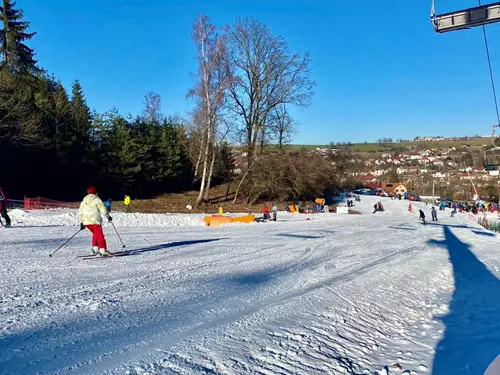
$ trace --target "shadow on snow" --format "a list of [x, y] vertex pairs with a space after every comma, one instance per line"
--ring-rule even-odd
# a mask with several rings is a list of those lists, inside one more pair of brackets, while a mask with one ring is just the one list
[[[432, 240], [428, 243], [443, 247], [447, 249], [454, 274], [455, 288], [449, 307], [449, 313], [441, 318], [445, 326], [444, 336], [437, 346], [433, 366], [433, 374], [450, 374], [456, 375], [465, 374], [483, 374], [487, 367], [500, 353], [500, 280], [488, 270], [484, 264], [471, 252], [470, 246], [456, 237], [448, 226], [443, 225], [445, 239], [442, 241]], [[459, 228], [464, 226], [454, 226]]]
[[204, 239], [194, 240], [180, 241], [162, 244], [142, 248], [120, 251], [112, 254], [125, 256], [126, 255], [138, 255], [143, 253], [162, 250], [170, 248], [199, 244], [214, 242], [226, 239], [228, 238], [218, 238], [214, 239]]
[[[92, 373], [101, 373], [110, 366], [122, 365], [136, 355], [145, 354], [152, 350], [148, 347], [141, 349], [141, 341], [157, 340], [158, 346], [165, 350], [170, 346], [204, 329], [209, 329], [238, 319], [250, 313], [258, 312], [264, 302], [259, 301], [257, 290], [273, 283], [279, 283], [281, 278], [295, 276], [298, 269], [307, 268], [318, 264], [294, 260], [280, 267], [270, 267], [251, 272], [224, 273], [207, 277], [195, 277], [188, 282], [189, 289], [185, 291], [185, 299], [180, 301], [167, 295], [150, 305], [145, 305], [140, 308], [124, 309], [118, 304], [107, 307], [99, 307], [100, 312], [85, 313], [63, 322], [49, 321], [40, 327], [34, 327], [7, 335], [0, 335], [0, 346], [2, 350], [0, 365], [3, 374], [22, 374], [26, 375], [45, 374], [75, 370]], [[193, 243], [213, 242], [218, 240], [202, 240], [198, 241], [184, 241], [138, 249], [133, 251], [153, 251]], [[218, 312], [214, 314], [205, 315], [207, 311]], [[94, 362], [101, 353], [104, 357]], [[228, 309], [228, 305], [236, 308]]]

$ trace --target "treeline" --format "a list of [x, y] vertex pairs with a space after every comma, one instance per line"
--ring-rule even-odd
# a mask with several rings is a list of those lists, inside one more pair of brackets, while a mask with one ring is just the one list
[[[100, 113], [90, 110], [82, 86], [75, 80], [69, 94], [56, 77], [38, 67], [34, 52], [27, 44], [35, 35], [12, 0], [1, 0], [0, 59], [0, 183], [11, 197], [38, 196], [67, 200], [80, 198], [89, 184], [95, 184], [104, 197], [121, 198], [125, 192], [137, 198], [195, 188], [200, 190], [196, 204], [208, 200], [210, 187], [223, 182], [231, 182], [236, 191], [234, 201], [241, 199], [251, 203], [261, 199], [277, 199], [312, 198], [321, 192], [337, 175], [328, 160], [313, 158], [304, 153], [292, 153], [287, 148], [297, 130], [297, 123], [290, 115], [289, 107], [308, 108], [314, 93], [315, 83], [310, 77], [310, 55], [292, 52], [282, 36], [272, 34], [268, 27], [255, 19], [239, 18], [233, 26], [215, 27], [205, 15], [195, 18], [192, 36], [197, 49], [198, 70], [194, 76], [193, 88], [186, 94], [193, 102], [193, 116], [190, 121], [161, 115], [161, 99], [154, 93], [146, 94], [144, 113], [134, 118], [125, 118], [116, 110]], [[243, 151], [236, 158], [228, 142], [241, 143]], [[270, 153], [268, 145], [276, 145]]]
[[[160, 97], [152, 93], [146, 96], [144, 114], [135, 118], [123, 118], [116, 109], [102, 114], [90, 110], [87, 104], [82, 85], [75, 79], [70, 95], [56, 78], [38, 67], [34, 51], [25, 44], [36, 34], [28, 32], [29, 22], [24, 21], [22, 10], [16, 9], [14, 1], [4, 0], [0, 12], [1, 19], [0, 40], [1, 44], [0, 87], [0, 184], [11, 197], [22, 198], [23, 195], [48, 197], [54, 199], [76, 199], [81, 197], [89, 185], [96, 184], [102, 196], [120, 198], [125, 193], [138, 197], [148, 197], [158, 193], [179, 191], [193, 187], [196, 183], [189, 154], [191, 140], [184, 122], [180, 119], [164, 117], [160, 112]], [[215, 166], [213, 180], [221, 181], [226, 179], [228, 171], [234, 167], [227, 144], [221, 143], [213, 150], [219, 157]]]

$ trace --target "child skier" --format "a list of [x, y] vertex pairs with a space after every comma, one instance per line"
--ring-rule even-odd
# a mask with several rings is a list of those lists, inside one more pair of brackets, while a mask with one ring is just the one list
[[127, 213], [131, 213], [132, 212], [130, 206], [131, 200], [130, 196], [126, 195], [125, 194], [124, 199], [125, 210]]
[[108, 214], [111, 213], [112, 207], [112, 201], [113, 200], [109, 199], [105, 202], [105, 206], [107, 210]]
[[437, 211], [434, 206], [431, 209], [432, 222], [433, 221], [438, 221], [437, 215]]
[[81, 230], [87, 228], [92, 234], [92, 244], [91, 255], [108, 256], [112, 255], [108, 251], [106, 242], [102, 228], [102, 217], [107, 218], [108, 222], [112, 222], [112, 218], [107, 211], [101, 199], [97, 195], [97, 191], [95, 187], [91, 186], [87, 190], [88, 195], [83, 199], [78, 212], [78, 218], [80, 222]]
[[412, 213], [413, 210], [411, 202], [408, 207], [408, 212]]
[[266, 204], [262, 211], [263, 215], [263, 219], [266, 220], [268, 220], [270, 217], [269, 213], [269, 209]]
[[277, 202], [273, 202], [272, 210], [273, 216], [272, 220], [275, 221], [277, 220], [277, 215], [278, 207], [276, 203]]
[[425, 218], [425, 214], [421, 208], [419, 211], [419, 219], [422, 220], [423, 224], [425, 225], [426, 223]]

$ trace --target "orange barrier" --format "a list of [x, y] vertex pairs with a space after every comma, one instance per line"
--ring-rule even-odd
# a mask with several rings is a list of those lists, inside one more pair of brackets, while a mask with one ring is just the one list
[[249, 215], [238, 217], [233, 218], [232, 220], [233, 224], [234, 222], [245, 223], [250, 223], [255, 221], [255, 215], [251, 214], [252, 215]]
[[255, 215], [251, 214], [252, 215], [249, 215], [233, 218], [232, 217], [219, 215], [205, 216], [203, 220], [206, 226], [218, 226], [226, 224], [235, 223], [250, 223], [255, 221]]
[[208, 216], [204, 218], [204, 221], [207, 226], [219, 226], [224, 224], [228, 224], [232, 222], [232, 218], [230, 217], [223, 216], [217, 215], [213, 215], [212, 217]]

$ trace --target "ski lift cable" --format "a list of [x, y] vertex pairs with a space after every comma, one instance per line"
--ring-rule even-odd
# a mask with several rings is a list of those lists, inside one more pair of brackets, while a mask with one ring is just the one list
[[[493, 72], [490, 55], [488, 42], [487, 35], [485, 27], [485, 25], [482, 25], [483, 34], [485, 45], [488, 63], [491, 83], [495, 107], [496, 111], [497, 121], [496, 127], [500, 125], [500, 116], [497, 97], [495, 85]], [[478, 0], [478, 3], [480, 7], [481, 5], [481, 0]]]

